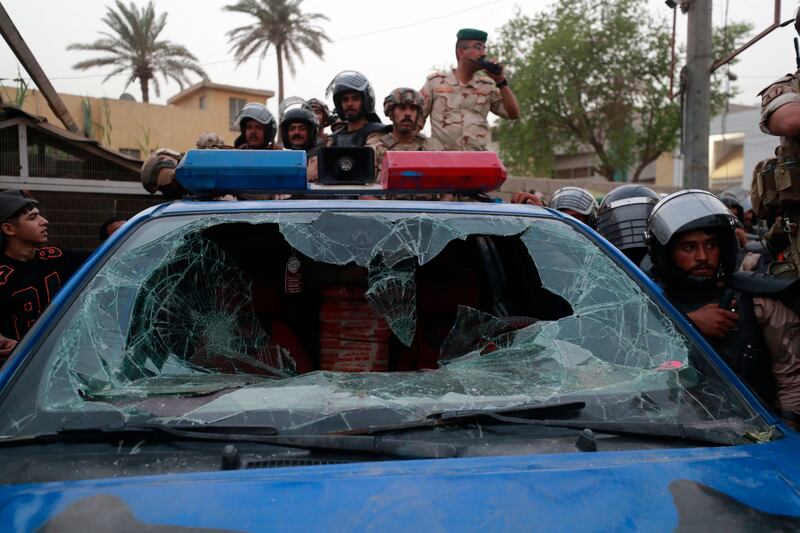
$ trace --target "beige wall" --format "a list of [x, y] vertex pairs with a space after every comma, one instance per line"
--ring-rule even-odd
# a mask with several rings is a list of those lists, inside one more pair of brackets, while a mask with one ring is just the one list
[[[111, 149], [140, 149], [144, 158], [149, 151], [159, 147], [168, 147], [182, 151], [193, 147], [200, 133], [210, 131], [218, 133], [227, 143], [232, 144], [238, 133], [229, 130], [229, 98], [241, 98], [248, 102], [255, 101], [264, 102], [263, 96], [256, 96], [251, 93], [211, 88], [199, 91], [175, 105], [163, 105], [102, 98], [88, 98], [91, 108], [92, 136]], [[63, 127], [60, 121], [55, 117], [41, 93], [35, 90], [28, 92], [22, 107], [27, 112], [44, 117], [52, 124]], [[69, 112], [78, 125], [83, 129], [85, 121], [82, 103], [83, 97], [76, 95], [60, 94]], [[3, 101], [14, 101], [17, 89], [4, 87], [2, 91]], [[207, 96], [205, 109], [200, 110], [199, 101], [201, 95]]]

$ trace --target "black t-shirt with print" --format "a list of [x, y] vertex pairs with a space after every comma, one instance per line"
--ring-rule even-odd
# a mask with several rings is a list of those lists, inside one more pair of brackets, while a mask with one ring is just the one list
[[56, 246], [37, 247], [33, 260], [27, 261], [17, 261], [0, 252], [0, 333], [8, 338], [20, 340], [33, 325], [68, 279], [80, 266], [88, 256], [87, 252], [68, 251]]

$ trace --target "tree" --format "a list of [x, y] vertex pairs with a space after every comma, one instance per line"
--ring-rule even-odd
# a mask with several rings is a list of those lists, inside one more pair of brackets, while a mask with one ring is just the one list
[[240, 0], [234, 4], [223, 7], [227, 11], [247, 14], [257, 19], [253, 24], [236, 28], [227, 33], [238, 66], [260, 51], [259, 60], [259, 74], [263, 60], [272, 45], [275, 49], [277, 60], [279, 101], [284, 100], [284, 60], [293, 76], [296, 72], [295, 59], [303, 60], [303, 50], [306, 49], [321, 59], [323, 55], [322, 42], [330, 40], [320, 28], [312, 24], [319, 20], [330, 20], [325, 15], [314, 13], [308, 14], [301, 11], [302, 0]]
[[[501, 154], [514, 172], [522, 174], [554, 174], [555, 153], [591, 149], [597, 156], [599, 173], [609, 179], [630, 174], [636, 182], [643, 169], [665, 151], [672, 150], [678, 142], [681, 123], [681, 98], [669, 99], [670, 47], [669, 25], [648, 15], [645, 0], [616, 0], [612, 2], [596, 2], [592, 0], [559, 0], [551, 11], [529, 17], [518, 14], [501, 29], [497, 48], [519, 100], [522, 116], [519, 121], [501, 121], [498, 131]], [[715, 34], [715, 50], [719, 57], [751, 29], [747, 24], [734, 24]], [[723, 93], [721, 77], [715, 76], [712, 85], [712, 111], [719, 110], [731, 92]]]
[[101, 52], [108, 55], [79, 62], [72, 67], [83, 70], [99, 67], [112, 66], [113, 70], [103, 79], [103, 83], [114, 76], [124, 73], [129, 75], [125, 88], [138, 79], [140, 85], [143, 102], [149, 102], [149, 83], [153, 83], [156, 96], [160, 96], [160, 86], [156, 75], [160, 74], [166, 83], [170, 79], [176, 81], [181, 89], [190, 82], [186, 71], [192, 72], [204, 79], [208, 78], [195, 57], [183, 46], [158, 38], [166, 25], [167, 13], [156, 15], [152, 0], [141, 10], [131, 3], [127, 7], [119, 0], [115, 0], [115, 8], [107, 6], [107, 11], [103, 21], [111, 31], [101, 33], [101, 38], [89, 44], [71, 44], [68, 49], [73, 50]]

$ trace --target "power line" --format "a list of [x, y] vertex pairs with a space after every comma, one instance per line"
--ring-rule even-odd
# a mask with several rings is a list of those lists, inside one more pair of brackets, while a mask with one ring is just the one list
[[[432, 17], [401, 25], [390, 27], [354, 35], [330, 41], [330, 44], [335, 44], [364, 37], [405, 29], [429, 22], [446, 19], [450, 17], [496, 4], [503, 3], [507, 0], [492, 0], [494, 1], [485, 2], [463, 9], [438, 16]], [[78, 80], [105, 77], [108, 74], [89, 74], [81, 76], [61, 76], [51, 77], [50, 80]], [[211, 66], [235, 62], [235, 58], [201, 63], [201, 67]], [[129, 76], [129, 73], [120, 73], [110, 77]], [[276, 53], [274, 51], [267, 54], [265, 57], [275, 57]], [[301, 50], [308, 50], [308, 47], [302, 47]]]

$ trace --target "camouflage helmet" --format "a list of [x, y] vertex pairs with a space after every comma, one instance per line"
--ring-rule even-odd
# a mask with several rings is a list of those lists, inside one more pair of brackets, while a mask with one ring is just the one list
[[317, 110], [321, 111], [323, 117], [322, 122], [319, 126], [323, 127], [330, 125], [331, 114], [330, 110], [326, 104], [320, 100], [315, 98], [311, 98], [306, 102], [311, 110], [316, 113]]
[[220, 149], [229, 148], [218, 134], [214, 132], [204, 132], [197, 138], [196, 145], [198, 149]]
[[169, 187], [174, 181], [174, 171], [181, 158], [181, 154], [173, 150], [165, 148], [161, 148], [153, 152], [144, 162], [140, 171], [140, 175], [143, 187], [151, 194], [154, 194], [163, 187]]
[[383, 105], [384, 114], [391, 119], [394, 107], [399, 104], [404, 104], [416, 106], [421, 113], [424, 105], [424, 98], [421, 93], [411, 88], [405, 87], [395, 88], [384, 100]]

